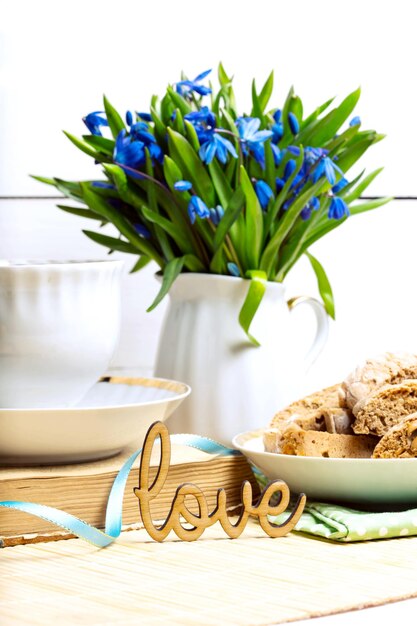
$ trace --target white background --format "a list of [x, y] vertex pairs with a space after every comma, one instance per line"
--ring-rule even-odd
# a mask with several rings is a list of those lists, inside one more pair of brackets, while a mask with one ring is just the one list
[[[357, 111], [366, 126], [388, 134], [387, 139], [373, 148], [362, 161], [369, 170], [384, 164], [386, 169], [368, 192], [372, 195], [417, 196], [416, 155], [417, 124], [416, 57], [414, 2], [405, 0], [371, 2], [318, 0], [235, 2], [225, 0], [204, 2], [186, 0], [150, 2], [126, 0], [72, 2], [1, 0], [0, 12], [0, 258], [103, 258], [107, 252], [82, 236], [83, 220], [60, 212], [52, 201], [28, 197], [53, 195], [53, 190], [29, 179], [28, 173], [67, 178], [88, 177], [97, 173], [89, 158], [78, 152], [61, 133], [61, 128], [80, 135], [84, 132], [81, 117], [91, 111], [100, 110], [103, 91], [120, 110], [146, 110], [151, 94], [163, 92], [168, 82], [176, 82], [182, 68], [190, 77], [223, 61], [227, 70], [235, 75], [235, 84], [242, 110], [249, 105], [250, 81], [256, 75], [259, 86], [273, 67], [277, 81], [273, 102], [279, 106], [292, 83], [309, 110], [333, 95], [341, 98], [361, 84], [363, 92]], [[417, 351], [415, 279], [416, 260], [417, 200], [396, 201], [378, 211], [354, 218], [315, 246], [313, 251], [326, 268], [333, 285], [337, 310], [337, 322], [332, 325], [328, 345], [304, 384], [306, 390], [339, 380], [360, 358], [389, 349]], [[144, 313], [156, 290], [151, 268], [139, 275], [125, 277], [124, 285], [124, 317], [121, 343], [112, 365], [149, 371], [153, 365], [164, 304], [151, 314]], [[314, 279], [307, 264], [302, 260], [287, 280], [288, 294], [317, 294]], [[307, 341], [313, 330], [311, 318], [299, 314], [300, 331]]]
[[[57, 3], [50, 0], [1, 2], [0, 127], [0, 196], [15, 199], [0, 201], [0, 258], [101, 258], [107, 253], [80, 233], [84, 220], [67, 215], [55, 208], [53, 201], [20, 199], [14, 197], [53, 195], [55, 190], [29, 179], [28, 173], [74, 178], [98, 175], [94, 165], [63, 136], [62, 128], [79, 135], [85, 132], [80, 117], [100, 108], [103, 91], [119, 109], [146, 109], [151, 93], [162, 93], [168, 82], [178, 80], [182, 68], [191, 77], [223, 60], [226, 69], [235, 75], [236, 90], [243, 109], [249, 106], [251, 77], [256, 75], [259, 86], [273, 67], [277, 79], [272, 103], [280, 104], [292, 83], [308, 111], [332, 95], [341, 98], [361, 84], [363, 93], [357, 110], [365, 126], [388, 134], [386, 139], [371, 149], [363, 161], [369, 171], [383, 164], [386, 168], [368, 191], [372, 195], [417, 196], [417, 181], [415, 160], [417, 95], [414, 77], [415, 57], [413, 2], [341, 2], [300, 0], [296, 3], [264, 1], [249, 3], [212, 0], [209, 4], [180, 0], [176, 2], [100, 1]], [[332, 325], [329, 343], [305, 382], [305, 390], [338, 380], [362, 357], [389, 349], [417, 350], [414, 285], [416, 201], [397, 201], [378, 211], [354, 218], [315, 246], [313, 251], [326, 268], [333, 285], [337, 310], [337, 322]], [[149, 371], [153, 365], [164, 304], [151, 314], [144, 313], [156, 290], [151, 268], [139, 275], [126, 277], [124, 285], [124, 322], [120, 346], [113, 363], [115, 367], [134, 367]], [[300, 293], [316, 294], [315, 279], [303, 259], [287, 279], [288, 296]], [[307, 344], [314, 330], [308, 314], [297, 313], [301, 333]]]

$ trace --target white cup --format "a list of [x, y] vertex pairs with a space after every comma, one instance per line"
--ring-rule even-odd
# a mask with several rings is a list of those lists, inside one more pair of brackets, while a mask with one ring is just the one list
[[0, 408], [20, 408], [63, 407], [75, 405], [105, 371], [109, 364], [118, 340], [120, 327], [121, 273], [123, 261], [0, 261]]

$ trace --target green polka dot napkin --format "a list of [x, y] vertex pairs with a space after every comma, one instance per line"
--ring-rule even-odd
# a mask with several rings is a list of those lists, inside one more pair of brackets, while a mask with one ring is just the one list
[[[344, 542], [363, 541], [417, 535], [417, 508], [392, 512], [372, 512], [352, 509], [341, 505], [311, 501], [307, 501], [304, 511], [294, 530], [330, 540]], [[253, 466], [251, 467], [262, 490], [268, 484], [268, 480], [258, 469]], [[281, 524], [288, 517], [288, 513], [294, 508], [295, 500], [286, 512], [278, 516], [269, 516], [270, 521]]]
[[[306, 533], [331, 540], [345, 542], [359, 541], [417, 535], [417, 509], [413, 509], [396, 512], [387, 512], [379, 513], [367, 512], [351, 509], [340, 505], [315, 502], [307, 502], [306, 507], [294, 530]], [[277, 517], [270, 517], [271, 521], [282, 523], [288, 515], [284, 514]]]

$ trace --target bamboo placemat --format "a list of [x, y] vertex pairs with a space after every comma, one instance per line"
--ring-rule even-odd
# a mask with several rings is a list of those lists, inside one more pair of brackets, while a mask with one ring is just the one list
[[79, 540], [71, 540], [6, 548], [0, 552], [0, 623], [9, 626], [24, 624], [47, 626], [57, 623], [69, 625], [143, 625], [169, 624], [204, 626], [226, 624], [259, 626], [330, 614], [417, 596], [417, 537], [348, 544], [335, 544], [294, 534], [278, 539], [267, 539], [254, 522], [239, 540], [226, 539], [219, 528], [211, 528], [199, 541], [188, 543], [173, 540], [159, 544], [149, 541], [143, 530], [124, 533], [118, 541], [107, 549], [99, 550]]

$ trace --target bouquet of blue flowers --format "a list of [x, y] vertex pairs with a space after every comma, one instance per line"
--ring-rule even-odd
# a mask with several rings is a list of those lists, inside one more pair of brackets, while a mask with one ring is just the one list
[[[323, 267], [309, 251], [311, 245], [353, 215], [375, 208], [387, 202], [389, 198], [359, 201], [360, 196], [381, 170], [349, 180], [346, 173], [362, 156], [370, 146], [384, 137], [372, 130], [362, 130], [360, 118], [351, 116], [360, 95], [359, 89], [350, 94], [336, 107], [327, 112], [333, 100], [326, 102], [305, 117], [301, 100], [291, 88], [282, 108], [267, 108], [273, 89], [273, 72], [260, 90], [252, 82], [252, 109], [246, 116], [238, 113], [231, 79], [220, 64], [218, 72], [219, 90], [204, 84], [209, 70], [190, 80], [185, 77], [168, 88], [163, 98], [152, 96], [149, 111], [127, 112], [124, 120], [105, 97], [103, 111], [91, 112], [83, 120], [89, 132], [81, 138], [65, 133], [76, 146], [102, 166], [105, 180], [71, 182], [57, 178], [34, 177], [52, 186], [84, 207], [58, 205], [64, 211], [105, 224], [112, 223], [121, 235], [116, 237], [90, 230], [83, 231], [90, 239], [110, 249], [130, 253], [139, 257], [132, 271], [139, 270], [153, 259], [163, 274], [162, 286], [149, 311], [158, 304], [181, 272], [216, 273], [246, 278], [251, 281], [239, 320], [251, 341], [256, 342], [249, 332], [250, 324], [261, 301], [268, 281], [282, 281], [300, 257], [306, 253], [317, 277], [319, 290], [328, 314], [335, 317], [332, 291]], [[107, 126], [108, 136], [101, 134]]]

